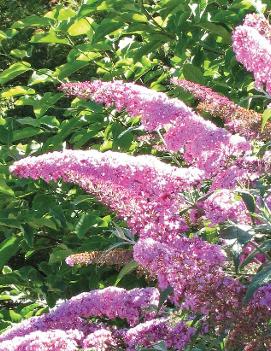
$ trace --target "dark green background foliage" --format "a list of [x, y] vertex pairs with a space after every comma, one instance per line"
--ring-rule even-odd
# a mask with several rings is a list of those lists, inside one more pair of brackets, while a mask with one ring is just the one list
[[[180, 98], [193, 105], [192, 97], [169, 85], [169, 77], [178, 76], [209, 85], [244, 106], [263, 110], [263, 99], [246, 99], [254, 94], [252, 77], [236, 62], [231, 46], [231, 33], [234, 27], [241, 22], [246, 13], [255, 11], [252, 1], [162, 0], [106, 0], [60, 1], [57, 5], [40, 0], [16, 1], [1, 1], [0, 62], [0, 233], [0, 290], [1, 318], [0, 329], [5, 328], [9, 323], [42, 312], [47, 304], [52, 307], [57, 299], [69, 297], [79, 292], [114, 284], [118, 273], [111, 268], [99, 268], [91, 266], [83, 268], [70, 268], [63, 261], [70, 253], [108, 248], [118, 240], [112, 234], [117, 218], [93, 198], [76, 187], [61, 183], [50, 184], [40, 181], [19, 180], [10, 176], [7, 166], [26, 155], [43, 153], [64, 148], [110, 150], [129, 152], [135, 154], [139, 152], [158, 153], [149, 147], [142, 147], [137, 138], [140, 133], [137, 119], [128, 120], [124, 114], [116, 115], [91, 102], [65, 98], [57, 89], [61, 82], [89, 80], [95, 78], [107, 80], [118, 79], [133, 81]], [[130, 287], [141, 283], [130, 277], [126, 278], [121, 284]]]

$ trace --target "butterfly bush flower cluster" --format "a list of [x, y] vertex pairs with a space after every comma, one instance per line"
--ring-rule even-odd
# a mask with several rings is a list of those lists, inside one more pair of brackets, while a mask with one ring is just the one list
[[183, 79], [172, 78], [171, 82], [192, 94], [200, 102], [197, 107], [198, 112], [206, 112], [212, 115], [212, 116], [221, 118], [225, 123], [225, 127], [234, 133], [238, 133], [250, 139], [268, 139], [271, 131], [270, 124], [267, 125], [264, 131], [261, 130], [261, 125], [262, 115], [254, 111], [239, 106], [226, 97], [214, 91], [210, 88], [194, 82]]
[[237, 195], [231, 191], [227, 189], [222, 189], [213, 192], [202, 204], [198, 203], [198, 207], [203, 209], [207, 219], [210, 220], [212, 225], [223, 223], [229, 220], [238, 223], [242, 224], [246, 224], [251, 222], [250, 216], [243, 201], [237, 198]]
[[[88, 293], [83, 293], [74, 297], [55, 308], [48, 313], [38, 317], [32, 317], [9, 330], [0, 336], [0, 351], [75, 351], [81, 349], [85, 350], [108, 351], [123, 346], [127, 350], [136, 351], [137, 343], [147, 346], [159, 341], [163, 340], [175, 350], [183, 350], [193, 335], [194, 329], [187, 326], [183, 321], [171, 326], [171, 320], [159, 317], [155, 319], [156, 313], [152, 308], [157, 308], [159, 301], [159, 292], [155, 288], [135, 289], [128, 291], [124, 289], [111, 287], [101, 290], [94, 290]], [[101, 318], [107, 317], [110, 321], [119, 318], [125, 320], [131, 328], [118, 329], [108, 324], [88, 321], [90, 317]]]
[[242, 307], [241, 312], [236, 320], [233, 328], [230, 333], [228, 341], [229, 347], [233, 347], [236, 349], [243, 349], [246, 351], [254, 351], [271, 350], [271, 343], [270, 326], [269, 322], [271, 317], [271, 283], [258, 289], [248, 304]]
[[71, 330], [80, 330], [86, 333], [93, 327], [86, 322], [86, 318], [97, 317], [105, 317], [109, 319], [119, 318], [127, 321], [129, 325], [134, 326], [142, 319], [149, 319], [153, 317], [153, 312], [147, 310], [149, 306], [157, 306], [159, 302], [159, 293], [157, 289], [153, 288], [138, 289], [138, 288], [129, 291], [120, 288], [110, 287], [102, 290], [94, 290], [80, 294], [63, 303], [48, 313], [38, 317], [33, 317], [8, 330], [0, 336], [0, 342], [6, 340], [10, 340], [18, 336], [24, 336], [35, 331], [47, 331], [52, 329]]
[[0, 350], [3, 351], [74, 351], [78, 350], [78, 341], [83, 338], [83, 334], [77, 330], [73, 330], [67, 331], [55, 329], [56, 330], [50, 330], [46, 332], [39, 331], [35, 331], [23, 336], [17, 336], [10, 340], [0, 342]]
[[83, 344], [83, 348], [88, 350], [91, 349], [97, 351], [108, 351], [113, 349], [117, 347], [118, 346], [118, 342], [111, 331], [107, 329], [102, 329], [102, 328], [90, 334], [84, 339]]
[[102, 153], [94, 150], [86, 151], [79, 151], [67, 150], [63, 152], [56, 152], [36, 157], [29, 157], [17, 162], [11, 167], [11, 171], [19, 177], [36, 179], [41, 178], [47, 181], [60, 179], [80, 186], [86, 191], [95, 195], [97, 199], [104, 203], [120, 217], [126, 220], [131, 229], [143, 236], [154, 236], [172, 240], [177, 232], [181, 232], [187, 229], [186, 223], [179, 215], [179, 211], [184, 203], [181, 191], [190, 188], [194, 185], [199, 184], [204, 177], [204, 173], [196, 168], [179, 168], [168, 165], [151, 156], [129, 156], [125, 154], [110, 152]]
[[118, 111], [125, 109], [130, 116], [141, 116], [142, 124], [147, 131], [159, 130], [165, 127], [166, 131], [164, 138], [167, 148], [172, 151], [178, 151], [182, 148], [184, 158], [189, 164], [193, 164], [211, 174], [224, 165], [230, 156], [240, 156], [241, 154], [250, 150], [250, 144], [243, 138], [237, 135], [232, 135], [223, 128], [219, 128], [209, 121], [205, 120], [194, 112], [180, 100], [168, 98], [166, 94], [153, 91], [142, 86], [131, 83], [126, 83], [121, 81], [105, 82], [97, 81], [78, 83], [63, 83], [60, 89], [68, 95], [92, 100], [107, 106], [115, 106]]
[[121, 266], [126, 264], [131, 261], [133, 256], [131, 250], [121, 249], [113, 249], [115, 250], [103, 251], [94, 251], [78, 253], [70, 255], [66, 258], [66, 262], [69, 266], [80, 265], [87, 265], [92, 264], [114, 266]]
[[[190, 239], [183, 237], [175, 244], [175, 248], [164, 243], [159, 243], [152, 239], [140, 240], [134, 247], [134, 259], [147, 268], [152, 273], [157, 275], [160, 288], [165, 289], [170, 286], [174, 289], [174, 299], [176, 303], [182, 300], [182, 306], [196, 313], [211, 314], [217, 319], [223, 320], [222, 313], [226, 310], [228, 315], [231, 304], [233, 310], [240, 301], [239, 292], [243, 290], [242, 286], [235, 281], [225, 277], [223, 270], [226, 260], [226, 258], [219, 246], [212, 245], [197, 238]], [[226, 301], [224, 292], [230, 292]], [[232, 293], [232, 288], [237, 290], [235, 296]]]
[[159, 340], [163, 340], [168, 348], [173, 349], [179, 350], [183, 350], [188, 343], [191, 339], [195, 332], [195, 329], [187, 326], [184, 322], [179, 322], [175, 325], [170, 325], [170, 321], [165, 318], [158, 319], [152, 320], [142, 323], [128, 331], [125, 336], [125, 342], [128, 346], [126, 350], [129, 351], [133, 351], [140, 347], [149, 347], [153, 345], [159, 341]]
[[[175, 303], [181, 302], [182, 308], [194, 313], [205, 315], [207, 325], [211, 326], [215, 324], [217, 329], [222, 333], [230, 329], [232, 330], [229, 342], [237, 346], [238, 342], [237, 338], [241, 339], [243, 345], [249, 345], [250, 341], [257, 340], [258, 345], [261, 342], [263, 333], [267, 341], [271, 341], [269, 330], [269, 322], [271, 315], [271, 285], [266, 285], [257, 291], [247, 306], [242, 305], [246, 289], [239, 281], [226, 275], [222, 268], [225, 263], [225, 258], [218, 247], [204, 242], [198, 239], [191, 240], [182, 238], [175, 250], [169, 245], [162, 243], [158, 243], [151, 239], [140, 240], [135, 246], [134, 251], [134, 256], [136, 260], [146, 267], [154, 274], [158, 276], [159, 285], [164, 288], [171, 286], [174, 290]], [[243, 324], [247, 325], [246, 329]]]
[[259, 90], [265, 87], [268, 93], [271, 93], [271, 36], [270, 38], [271, 29], [270, 25], [263, 15], [257, 15], [249, 15], [245, 18], [244, 23], [236, 28], [233, 35], [233, 49], [236, 55], [236, 59], [244, 65], [247, 70], [253, 73], [255, 80], [256, 86]]

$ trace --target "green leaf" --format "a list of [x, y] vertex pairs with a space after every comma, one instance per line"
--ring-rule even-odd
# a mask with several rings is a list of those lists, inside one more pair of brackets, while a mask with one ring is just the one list
[[56, 222], [51, 219], [46, 217], [39, 218], [35, 218], [33, 217], [28, 221], [27, 221], [29, 225], [30, 225], [34, 228], [39, 228], [44, 227], [44, 226], [54, 230], [57, 230]]
[[50, 255], [49, 261], [49, 265], [64, 261], [66, 257], [67, 257], [73, 253], [73, 251], [68, 248], [65, 244], [60, 244], [59, 246], [55, 247]]
[[93, 32], [90, 21], [91, 22], [93, 22], [91, 18], [82, 18], [76, 21], [69, 27], [68, 32], [70, 36], [77, 36], [81, 35], [88, 34], [88, 38], [93, 35]]
[[3, 39], [4, 40], [8, 38], [8, 36], [5, 32], [1, 31], [0, 32], [0, 43]]
[[33, 127], [39, 127], [43, 125], [48, 127], [51, 128], [57, 128], [60, 124], [56, 117], [52, 116], [45, 115], [38, 119], [35, 119], [31, 117], [26, 117], [17, 119], [16, 121], [21, 124], [24, 125], [30, 125]]
[[24, 50], [14, 49], [10, 51], [10, 55], [11, 55], [17, 58], [21, 59], [25, 57], [29, 57], [30, 55], [29, 56], [28, 51]]
[[198, 83], [203, 84], [204, 82], [204, 78], [201, 70], [197, 67], [192, 64], [184, 64], [183, 69], [182, 71], [185, 78], [185, 79]]
[[20, 95], [30, 95], [35, 94], [35, 90], [27, 87], [21, 86], [16, 86], [4, 91], [0, 94], [0, 96], [3, 98], [8, 98]]
[[227, 227], [222, 229], [221, 232], [221, 237], [224, 239], [228, 240], [232, 240], [236, 239], [239, 244], [243, 245], [250, 241], [253, 237], [253, 232], [251, 232], [251, 228], [247, 226], [243, 225], [231, 225]]
[[10, 218], [6, 218], [2, 217], [0, 219], [0, 226], [3, 226], [13, 228], [21, 229], [21, 222], [18, 221], [18, 220]]
[[58, 82], [57, 81], [53, 76], [53, 71], [50, 70], [45, 68], [46, 69], [41, 69], [33, 72], [33, 73], [28, 82], [29, 85], [34, 85], [42, 83], [54, 82]]
[[99, 42], [102, 38], [103, 40], [105, 36], [113, 32], [122, 27], [123, 24], [119, 21], [117, 21], [113, 19], [104, 19], [97, 27], [95, 31], [95, 36], [94, 34], [93, 41], [94, 43]]
[[0, 193], [10, 196], [14, 196], [14, 191], [6, 184], [5, 180], [1, 179], [0, 180]]
[[256, 209], [256, 205], [254, 197], [250, 194], [250, 193], [242, 191], [241, 194], [242, 199], [244, 202], [246, 206], [250, 213], [254, 213]]
[[63, 79], [70, 76], [73, 73], [81, 69], [89, 64], [89, 62], [87, 61], [83, 61], [75, 60], [77, 61], [70, 62], [63, 65], [57, 68], [56, 71], [55, 75], [58, 76], [59, 79]]
[[95, 214], [91, 214], [91, 213], [89, 214], [83, 214], [79, 220], [75, 227], [75, 231], [76, 235], [80, 238], [83, 238], [85, 235], [90, 229], [90, 228], [96, 224], [97, 225], [101, 220], [101, 218]]
[[34, 237], [34, 233], [33, 228], [32, 228], [27, 224], [23, 224], [22, 226], [23, 230], [24, 238], [29, 247], [31, 248], [33, 247]]
[[20, 75], [32, 69], [30, 63], [22, 61], [13, 64], [8, 67], [7, 69], [0, 73], [0, 84], [2, 84], [2, 85], [6, 83]]
[[201, 27], [208, 30], [211, 33], [222, 37], [225, 44], [227, 44], [231, 43], [231, 34], [226, 28], [221, 25], [216, 24], [211, 22], [206, 22], [200, 24]]
[[244, 302], [246, 303], [250, 300], [257, 289], [263, 285], [270, 283], [271, 279], [271, 263], [268, 264], [268, 265], [264, 267], [261, 271], [256, 274], [253, 278], [247, 289], [246, 296], [245, 294]]
[[14, 256], [18, 251], [20, 247], [21, 240], [22, 239], [17, 236], [13, 236], [9, 238], [8, 238], [0, 243], [0, 270], [2, 270], [3, 266], [8, 262], [10, 258]]
[[47, 111], [49, 108], [53, 107], [55, 103], [63, 97], [63, 93], [54, 93], [48, 92], [43, 95], [44, 96], [36, 95], [32, 97], [26, 96], [21, 97], [20, 99], [16, 101], [16, 105], [18, 106], [27, 105], [33, 106], [33, 109], [36, 116], [39, 117], [43, 116]]
[[8, 312], [11, 320], [16, 323], [21, 321], [22, 320], [22, 316], [18, 313], [13, 310], [10, 309]]
[[174, 291], [175, 290], [171, 287], [170, 287], [166, 288], [167, 289], [161, 291], [160, 293], [159, 302], [157, 310], [160, 311], [161, 308], [164, 303], [168, 298]]
[[48, 26], [51, 24], [51, 20], [49, 18], [37, 16], [38, 15], [32, 15], [25, 18], [14, 23], [11, 28], [20, 29], [28, 27], [37, 27]]
[[61, 37], [53, 30], [51, 29], [50, 31], [41, 33], [37, 33], [33, 35], [30, 41], [32, 43], [40, 43], [57, 44], [61, 44], [70, 45], [68, 39]]
[[138, 263], [135, 261], [131, 261], [122, 268], [117, 277], [116, 281], [114, 285], [117, 286], [122, 279], [131, 272], [135, 270], [138, 266]]
[[271, 109], [267, 109], [263, 112], [262, 117], [262, 125], [261, 127], [262, 131], [263, 131], [268, 121], [270, 120], [271, 116]]
[[83, 4], [80, 8], [77, 16], [80, 18], [89, 15], [89, 14], [97, 11], [97, 4], [98, 0], [88, 0], [87, 4]]
[[13, 134], [13, 142], [20, 140], [29, 138], [39, 134], [43, 132], [40, 129], [31, 127], [27, 127], [25, 128], [19, 129], [14, 131]]

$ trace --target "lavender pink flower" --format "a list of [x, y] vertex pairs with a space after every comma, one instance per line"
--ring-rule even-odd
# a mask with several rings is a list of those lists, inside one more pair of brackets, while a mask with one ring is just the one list
[[244, 347], [248, 349], [251, 342], [257, 341], [255, 350], [263, 350], [265, 345], [270, 345], [270, 341], [271, 295], [271, 285], [264, 286], [256, 291], [248, 305], [244, 305], [243, 301], [246, 289], [238, 280], [226, 275], [222, 268], [225, 260], [220, 249], [214, 245], [209, 244], [198, 239], [188, 239], [182, 238], [175, 250], [166, 244], [156, 242], [151, 239], [141, 240], [135, 245], [134, 252], [135, 259], [150, 270], [152, 274], [157, 274], [159, 285], [164, 288], [170, 286], [174, 289], [175, 303], [193, 313], [205, 315], [206, 326], [215, 327], [217, 333], [224, 333], [230, 331], [229, 346], [237, 345], [241, 351]]
[[178, 79], [174, 78], [170, 81], [176, 85], [189, 92], [200, 102], [197, 107], [198, 112], [206, 112], [212, 115], [212, 116], [221, 118], [225, 123], [224, 127], [234, 133], [238, 133], [250, 139], [260, 138], [261, 139], [268, 139], [270, 134], [270, 124], [267, 125], [264, 131], [261, 131], [261, 127], [262, 115], [252, 110], [249, 110], [239, 106], [226, 97], [214, 91], [210, 88], [184, 79]]
[[203, 209], [205, 217], [210, 221], [212, 225], [223, 223], [229, 220], [241, 224], [247, 224], [251, 223], [250, 216], [245, 204], [242, 199], [238, 198], [234, 192], [227, 189], [222, 189], [216, 191], [209, 196], [202, 204], [198, 204], [199, 208]]
[[77, 341], [83, 339], [83, 334], [80, 332], [75, 330], [65, 331], [55, 329], [57, 330], [50, 330], [46, 332], [39, 331], [35, 331], [28, 334], [24, 336], [17, 336], [10, 340], [0, 342], [0, 351], [77, 351], [79, 345]]
[[[218, 308], [213, 305], [215, 294], [218, 294], [218, 285], [221, 284], [221, 278], [217, 284], [217, 276], [223, 276], [222, 269], [225, 262], [225, 256], [219, 247], [205, 242], [198, 238], [189, 239], [184, 237], [178, 240], [173, 247], [164, 243], [159, 243], [151, 239], [140, 240], [134, 247], [134, 256], [135, 260], [148, 269], [153, 274], [157, 274], [159, 285], [163, 290], [169, 286], [174, 287], [174, 299], [177, 304], [182, 301], [182, 306], [194, 312], [206, 314], [211, 311], [216, 311], [217, 319], [219, 314]], [[213, 297], [206, 299], [206, 296], [210, 296], [212, 291]], [[212, 290], [215, 283], [215, 291]], [[213, 278], [216, 281], [212, 282]]]
[[195, 113], [182, 102], [177, 99], [169, 99], [166, 94], [153, 91], [142, 86], [131, 83], [125, 83], [121, 81], [106, 82], [98, 81], [93, 82], [75, 83], [66, 83], [61, 85], [60, 90], [64, 91], [67, 95], [76, 96], [87, 99], [110, 106], [115, 106], [119, 111], [125, 108], [129, 115], [141, 117], [142, 123], [146, 130], [151, 131], [164, 128], [168, 131], [163, 135], [168, 149], [172, 151], [177, 151], [182, 150], [185, 161], [195, 165], [211, 174], [216, 171], [216, 169], [224, 166], [227, 160], [233, 156], [238, 156], [250, 150], [250, 144], [243, 138], [237, 135], [233, 136], [224, 129], [216, 127], [213, 123], [204, 119]]
[[271, 284], [267, 284], [267, 285], [260, 287], [254, 294], [252, 298], [247, 305], [243, 306], [239, 314], [238, 318], [236, 318], [233, 329], [230, 331], [227, 343], [227, 347], [231, 349], [243, 349], [246, 351], [255, 351], [270, 350], [271, 346], [270, 326], [271, 312]]
[[177, 168], [164, 163], [152, 156], [130, 156], [125, 154], [110, 152], [102, 153], [95, 150], [83, 151], [67, 150], [63, 152], [55, 152], [36, 157], [28, 157], [15, 163], [11, 168], [11, 172], [20, 177], [36, 179], [41, 178], [47, 181], [60, 179], [80, 186], [86, 191], [95, 195], [101, 202], [105, 204], [120, 217], [127, 220], [129, 226], [134, 232], [144, 236], [155, 235], [166, 240], [170, 240], [178, 233], [187, 229], [186, 223], [179, 215], [179, 211], [184, 202], [183, 196], [179, 192], [200, 183], [204, 176], [203, 172], [195, 168]]
[[182, 351], [191, 339], [195, 332], [195, 329], [187, 326], [184, 322], [179, 322], [172, 325], [172, 323], [169, 319], [165, 318], [161, 318], [148, 321], [140, 324], [135, 327], [128, 330], [125, 335], [124, 340], [127, 345], [127, 351], [136, 351], [140, 347], [150, 347], [155, 345], [160, 341], [164, 341], [167, 347], [173, 350], [177, 350]]
[[266, 88], [267, 92], [271, 94], [271, 50], [270, 31], [270, 27], [262, 17], [252, 16], [251, 15], [245, 19], [244, 24], [237, 27], [233, 34], [233, 49], [236, 55], [236, 59], [245, 66], [247, 70], [253, 73], [257, 89]]
[[159, 300], [159, 292], [156, 288], [134, 289], [129, 291], [120, 288], [111, 287], [101, 290], [93, 290], [89, 292], [82, 293], [64, 302], [59, 306], [55, 308], [48, 313], [38, 317], [33, 317], [24, 321], [8, 330], [0, 335], [0, 342], [7, 340], [11, 340], [17, 337], [23, 337], [36, 331], [45, 332], [54, 329], [59, 329], [64, 331], [77, 329], [87, 335], [93, 329], [93, 325], [87, 322], [87, 318], [94, 317], [105, 317], [109, 319], [119, 318], [125, 320], [132, 326], [137, 324], [141, 320], [147, 320], [153, 317], [153, 312], [147, 310], [151, 306], [158, 306]]
[[83, 348], [85, 349], [99, 351], [109, 351], [116, 348], [118, 345], [118, 343], [116, 339], [111, 331], [107, 329], [99, 329], [90, 334], [84, 339], [83, 344]]
[[263, 14], [254, 13], [252, 14], [247, 14], [245, 18], [243, 24], [244, 25], [251, 27], [255, 29], [263, 36], [268, 40], [271, 42], [271, 26], [269, 22], [265, 17]]

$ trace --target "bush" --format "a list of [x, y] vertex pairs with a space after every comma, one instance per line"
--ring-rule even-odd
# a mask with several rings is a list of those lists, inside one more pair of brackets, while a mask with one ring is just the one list
[[[119, 349], [142, 347], [157, 349], [183, 349], [188, 343], [187, 350], [268, 350], [270, 346], [270, 231], [270, 158], [269, 153], [270, 125], [267, 93], [255, 89], [253, 76], [236, 61], [235, 55], [251, 71], [263, 70], [264, 74], [255, 78], [268, 89], [268, 66], [259, 54], [265, 49], [268, 58], [270, 26], [260, 17], [250, 17], [260, 43], [265, 40], [266, 45], [253, 52], [253, 44], [239, 52], [244, 44], [236, 29], [234, 51], [231, 44], [232, 30], [242, 22], [246, 14], [255, 11], [253, 2], [227, 1], [126, 1], [89, 0], [80, 2], [58, 3], [42, 16], [42, 3], [23, 11], [29, 17], [8, 18], [0, 34], [2, 63], [0, 77], [1, 90], [0, 149], [1, 164], [0, 251], [0, 298], [3, 302], [1, 329], [30, 317], [43, 315], [36, 320], [30, 320], [25, 343], [46, 348], [47, 339], [62, 343], [64, 349], [109, 347]], [[79, 312], [75, 297], [74, 309], [70, 310], [65, 303], [48, 314], [42, 314], [59, 301], [91, 289], [84, 306], [88, 312]], [[151, 290], [156, 297], [142, 307], [133, 296], [148, 295]], [[14, 335], [8, 331], [1, 336], [5, 351]], [[80, 316], [91, 320], [88, 333], [81, 321], [76, 328], [78, 312]], [[138, 287], [143, 290], [125, 290], [110, 288], [98, 292], [94, 289], [108, 287], [115, 284], [130, 289]], [[77, 332], [55, 334], [52, 329], [66, 329], [65, 323]], [[101, 294], [100, 312], [93, 308], [96, 294]], [[183, 103], [198, 109], [205, 118], [199, 117]], [[155, 289], [144, 288], [156, 285], [156, 278], [160, 289], [160, 300]], [[270, 6], [263, 3], [256, 9], [267, 12]], [[14, 339], [14, 350], [23, 341]], [[92, 84], [69, 82], [91, 80]], [[38, 156], [52, 151], [58, 151], [50, 156]], [[128, 317], [123, 311], [122, 300], [126, 305]], [[246, 61], [251, 51], [254, 55], [252, 61]], [[124, 83], [118, 80], [131, 81], [140, 85]], [[55, 326], [47, 322], [56, 317]], [[82, 149], [83, 153], [65, 150]], [[119, 336], [113, 326], [122, 330]], [[11, 163], [14, 176], [8, 170]]]

